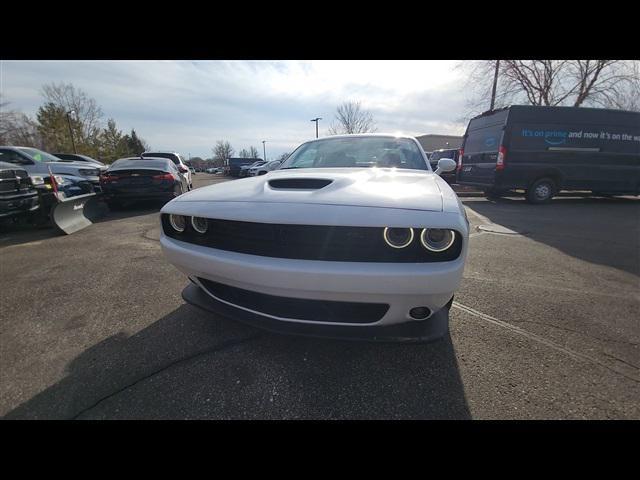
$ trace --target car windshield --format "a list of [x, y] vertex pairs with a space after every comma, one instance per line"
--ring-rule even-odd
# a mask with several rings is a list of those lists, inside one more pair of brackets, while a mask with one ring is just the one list
[[429, 169], [416, 143], [408, 138], [364, 136], [366, 137], [342, 137], [330, 138], [309, 142], [301, 145], [284, 163], [280, 169], [307, 168], [365, 168], [372, 167], [387, 168], [394, 167], [406, 169], [425, 170]]
[[34, 148], [20, 147], [19, 150], [27, 154], [32, 160], [39, 162], [59, 162], [62, 160], [50, 154]]
[[130, 159], [120, 159], [112, 163], [109, 170], [124, 168], [155, 168], [162, 169], [166, 168], [168, 163], [167, 160], [153, 159], [143, 159], [134, 158]]

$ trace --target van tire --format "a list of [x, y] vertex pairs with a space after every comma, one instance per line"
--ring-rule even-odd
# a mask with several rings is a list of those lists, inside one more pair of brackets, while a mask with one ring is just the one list
[[546, 178], [541, 178], [532, 183], [526, 192], [526, 200], [532, 204], [541, 204], [548, 203], [556, 193], [558, 188], [553, 179], [544, 177]]

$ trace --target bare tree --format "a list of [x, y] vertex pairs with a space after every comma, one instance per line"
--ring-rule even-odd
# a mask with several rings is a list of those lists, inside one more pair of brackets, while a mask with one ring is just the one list
[[250, 158], [250, 156], [249, 151], [243, 148], [243, 149], [238, 152], [238, 156], [242, 158]]
[[362, 109], [360, 102], [349, 101], [341, 104], [337, 108], [335, 116], [335, 120], [328, 129], [329, 135], [348, 134], [375, 132], [377, 129], [371, 112]]
[[[496, 94], [496, 108], [512, 103], [520, 103], [549, 106], [602, 106], [611, 105], [616, 97], [631, 87], [638, 78], [638, 61], [610, 60], [501, 60], [498, 78], [498, 86]], [[487, 61], [466, 62], [462, 67], [468, 75], [465, 89], [471, 93], [468, 108], [476, 113], [488, 109], [495, 61]]]
[[36, 122], [20, 111], [8, 109], [10, 102], [0, 102], [0, 144], [9, 145], [33, 146], [38, 148], [42, 147], [42, 140], [38, 131]]
[[248, 157], [251, 158], [255, 158], [255, 159], [259, 158], [259, 153], [256, 147], [252, 146], [250, 148]]
[[75, 117], [79, 123], [80, 127], [81, 140], [86, 142], [89, 138], [97, 136], [100, 130], [103, 114], [102, 110], [94, 99], [90, 97], [82, 90], [69, 83], [50, 83], [42, 86], [42, 94], [46, 101], [52, 103], [57, 106], [64, 108], [66, 112], [73, 111]]
[[212, 150], [213, 152], [214, 160], [219, 161], [224, 165], [229, 158], [234, 154], [234, 150], [231, 145], [228, 141], [217, 141], [216, 146]]

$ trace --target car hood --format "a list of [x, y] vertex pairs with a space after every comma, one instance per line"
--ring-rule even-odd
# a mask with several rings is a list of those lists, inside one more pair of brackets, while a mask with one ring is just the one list
[[99, 169], [97, 165], [89, 165], [85, 162], [37, 162], [36, 164], [27, 166], [24, 168], [31, 174], [48, 174], [50, 168], [52, 173], [57, 174], [79, 175], [79, 169]]
[[305, 169], [275, 170], [266, 175], [236, 180], [197, 189], [183, 195], [174, 200], [178, 202], [250, 202], [273, 203], [300, 203], [391, 208], [433, 211], [443, 211], [442, 192], [435, 174], [429, 171], [402, 170], [381, 168], [323, 168], [321, 169]]

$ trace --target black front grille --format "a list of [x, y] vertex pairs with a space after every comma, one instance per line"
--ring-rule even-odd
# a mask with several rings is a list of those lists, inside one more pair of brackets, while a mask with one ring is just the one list
[[314, 300], [293, 298], [269, 295], [242, 289], [200, 278], [198, 279], [208, 292], [219, 299], [250, 310], [282, 318], [320, 322], [368, 324], [377, 322], [385, 315], [389, 308], [388, 304]]
[[21, 191], [24, 190], [29, 190], [33, 188], [31, 181], [26, 171], [9, 169], [0, 171], [0, 192], [4, 193]]
[[436, 253], [428, 251], [420, 244], [419, 237], [420, 229], [415, 229], [415, 238], [408, 247], [400, 249], [390, 247], [383, 239], [383, 227], [362, 227], [274, 224], [208, 219], [208, 228], [205, 234], [197, 233], [192, 227], [188, 217], [185, 232], [179, 233], [172, 228], [169, 222], [169, 215], [163, 214], [161, 218], [164, 233], [171, 238], [203, 246], [230, 251], [268, 257], [327, 261], [417, 263], [450, 261], [459, 257], [462, 247], [462, 236], [456, 232], [456, 238], [452, 247], [444, 252]]

